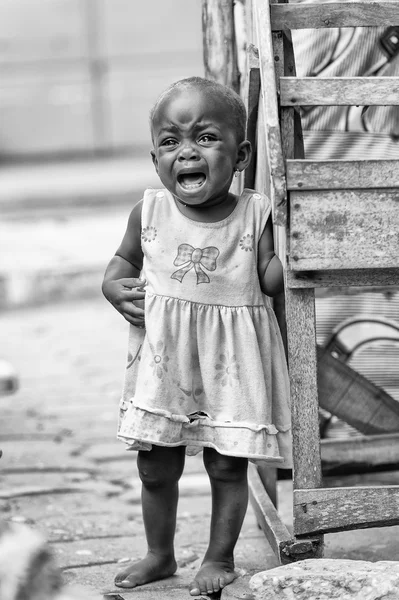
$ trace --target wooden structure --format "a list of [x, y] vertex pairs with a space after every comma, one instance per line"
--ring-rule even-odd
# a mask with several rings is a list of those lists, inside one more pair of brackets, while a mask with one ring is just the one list
[[[304, 158], [298, 107], [306, 106], [399, 104], [399, 78], [368, 78], [364, 77], [318, 78], [296, 77], [291, 29], [389, 25], [399, 24], [399, 2], [326, 2], [291, 4], [266, 0], [246, 0], [247, 37], [250, 42], [241, 91], [245, 97], [249, 114], [248, 136], [256, 150], [256, 157], [246, 173], [244, 185], [271, 194], [277, 251], [285, 266], [286, 280], [286, 316], [289, 366], [291, 387], [294, 457], [293, 482], [294, 526], [292, 535], [281, 521], [275, 508], [276, 496], [275, 474], [269, 469], [254, 467], [250, 473], [251, 496], [261, 525], [269, 541], [282, 562], [322, 556], [323, 533], [359, 528], [399, 524], [399, 486], [323, 488], [321, 452], [330, 457], [346, 444], [354, 455], [383, 447], [386, 456], [392, 443], [397, 444], [398, 436], [392, 433], [388, 440], [375, 435], [341, 445], [331, 442], [320, 445], [319, 423], [318, 373], [325, 373], [327, 364], [339, 376], [336, 394], [325, 393], [320, 385], [320, 403], [333, 412], [345, 406], [347, 383], [355, 380], [349, 367], [326, 351], [316, 347], [314, 291], [316, 287], [349, 286], [398, 286], [399, 226], [399, 169], [396, 161], [370, 161], [360, 158], [355, 161], [309, 161]], [[371, 388], [360, 378], [358, 388], [370, 403], [372, 414], [377, 406], [398, 416], [398, 408], [388, 395]], [[353, 396], [358, 404], [360, 426], [370, 425], [366, 433], [375, 433], [370, 424], [373, 418], [362, 413], [362, 401], [358, 393]], [[376, 433], [386, 431], [380, 420]], [[387, 460], [397, 461], [397, 456], [387, 456]], [[399, 432], [397, 421], [392, 431]], [[332, 381], [326, 381], [327, 393]]]

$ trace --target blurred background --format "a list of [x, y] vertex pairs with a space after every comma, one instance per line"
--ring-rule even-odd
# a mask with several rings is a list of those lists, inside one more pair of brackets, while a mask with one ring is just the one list
[[126, 152], [147, 154], [149, 145], [148, 126], [148, 113], [158, 94], [170, 83], [185, 76], [203, 73], [202, 60], [201, 2], [149, 0], [140, 3], [124, 0], [0, 0], [0, 112], [0, 156], [5, 160], [77, 157], [114, 156]]

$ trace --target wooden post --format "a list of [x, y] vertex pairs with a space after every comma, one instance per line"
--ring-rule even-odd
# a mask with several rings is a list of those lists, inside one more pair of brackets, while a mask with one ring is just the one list
[[238, 93], [240, 92], [240, 75], [238, 65], [235, 35], [234, 12], [234, 4], [233, 0], [202, 0], [202, 7], [203, 41], [203, 52], [205, 71], [205, 77], [231, 87]]

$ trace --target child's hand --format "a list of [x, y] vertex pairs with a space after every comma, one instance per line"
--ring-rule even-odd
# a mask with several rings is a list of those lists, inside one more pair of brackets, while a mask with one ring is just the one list
[[143, 328], [145, 326], [144, 313], [144, 304], [145, 292], [143, 288], [147, 282], [143, 279], [135, 278], [123, 278], [121, 279], [108, 281], [103, 286], [103, 292], [107, 299], [114, 307], [128, 322], [137, 327]]

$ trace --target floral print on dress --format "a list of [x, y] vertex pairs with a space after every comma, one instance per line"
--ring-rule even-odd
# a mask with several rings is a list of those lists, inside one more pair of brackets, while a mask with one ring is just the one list
[[155, 240], [157, 236], [157, 229], [152, 226], [148, 226], [144, 228], [143, 229], [141, 233], [141, 238], [142, 238], [144, 242], [150, 242]]
[[153, 369], [153, 373], [160, 379], [164, 378], [163, 377], [164, 373], [168, 371], [168, 367], [167, 363], [170, 361], [169, 356], [165, 352], [165, 346], [162, 341], [158, 341], [156, 346], [156, 350], [153, 354], [153, 359], [151, 365]]
[[131, 368], [136, 361], [136, 360], [139, 361], [141, 360], [141, 352], [142, 344], [140, 344], [138, 349], [135, 355], [133, 356], [129, 351], [128, 356], [128, 358], [127, 369]]
[[245, 251], [253, 251], [254, 239], [254, 235], [252, 234], [245, 234], [240, 240], [239, 245], [240, 243], [240, 248]]
[[236, 355], [234, 355], [230, 358], [224, 354], [219, 354], [220, 363], [215, 364], [215, 368], [218, 372], [215, 376], [215, 380], [220, 380], [221, 385], [224, 387], [227, 385], [233, 385], [235, 381], [239, 380], [239, 365], [236, 359]]
[[200, 402], [200, 397], [204, 395], [204, 391], [201, 385], [195, 384], [194, 379], [192, 379], [191, 388], [191, 389], [186, 388], [188, 387], [182, 387], [182, 386], [179, 382], [175, 382], [178, 388], [184, 395], [185, 396], [189, 398], [192, 398], [194, 402], [198, 404], [199, 400]]
[[216, 260], [220, 253], [217, 247], [195, 248], [187, 243], [179, 245], [177, 255], [173, 264], [182, 267], [171, 275], [171, 278], [182, 282], [184, 277], [193, 267], [197, 276], [197, 284], [210, 282], [209, 276], [204, 272], [203, 268], [209, 271], [213, 271], [217, 268]]

